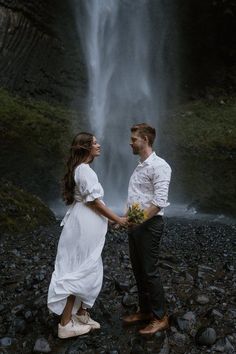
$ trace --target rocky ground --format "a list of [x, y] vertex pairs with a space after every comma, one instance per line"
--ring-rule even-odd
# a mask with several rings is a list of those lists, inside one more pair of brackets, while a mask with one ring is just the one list
[[159, 353], [163, 354], [184, 353], [188, 354], [209, 353], [236, 353], [236, 279], [235, 269], [236, 241], [236, 224], [226, 225], [214, 222], [191, 221], [169, 218], [167, 224], [161, 247], [160, 265], [168, 303], [171, 325], [170, 330], [145, 338], [138, 335], [137, 330], [141, 326], [123, 327], [121, 317], [125, 314], [136, 310], [137, 293], [128, 254], [127, 232], [117, 231], [109, 232], [103, 254], [104, 266], [104, 281], [102, 291], [91, 313], [93, 317], [102, 324], [102, 330], [72, 339], [64, 340], [57, 339], [57, 326], [58, 318], [49, 314], [46, 305], [47, 290], [53, 268], [56, 247], [60, 230], [58, 224], [26, 234], [10, 235], [2, 235], [0, 241], [0, 258], [2, 271], [0, 293], [0, 353], [34, 353], [76, 354], [81, 353], [93, 354]]

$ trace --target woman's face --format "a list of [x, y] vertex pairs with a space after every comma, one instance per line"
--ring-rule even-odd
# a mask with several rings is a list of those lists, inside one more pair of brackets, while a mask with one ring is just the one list
[[101, 147], [98, 142], [97, 143], [96, 137], [93, 137], [92, 147], [90, 152], [90, 156], [93, 158], [99, 156], [101, 151]]

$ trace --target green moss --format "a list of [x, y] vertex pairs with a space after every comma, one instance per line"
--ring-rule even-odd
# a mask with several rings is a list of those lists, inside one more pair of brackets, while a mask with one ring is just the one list
[[19, 232], [24, 232], [33, 230], [40, 226], [45, 226], [51, 224], [55, 222], [55, 218], [53, 214], [47, 206], [38, 198], [20, 189], [12, 184], [12, 183], [1, 180], [0, 199], [0, 233]]
[[48, 103], [30, 100], [10, 95], [7, 91], [0, 89], [0, 146], [2, 158], [0, 164], [0, 170], [1, 176], [7, 179], [33, 193], [38, 195], [46, 200], [59, 193], [59, 189], [58, 185], [64, 169], [64, 160], [72, 138], [72, 121], [77, 122], [78, 129], [83, 126], [81, 115], [77, 112], [68, 110], [60, 106], [53, 106]]
[[236, 211], [236, 192], [235, 185], [236, 165], [235, 161], [236, 155], [236, 97], [220, 97], [211, 101], [203, 100], [193, 101], [176, 108], [163, 123], [160, 133], [163, 138], [163, 154], [169, 162], [173, 168], [171, 188], [171, 193], [174, 199], [178, 201], [190, 203], [199, 210], [210, 212], [225, 213], [231, 215], [235, 215]]
[[177, 144], [187, 150], [198, 151], [204, 152], [208, 154], [215, 150], [219, 152], [219, 153], [236, 149], [236, 126], [235, 122], [236, 116], [236, 99], [234, 96], [229, 98], [220, 98], [216, 101], [201, 100], [192, 102], [179, 107], [171, 118], [174, 139]]

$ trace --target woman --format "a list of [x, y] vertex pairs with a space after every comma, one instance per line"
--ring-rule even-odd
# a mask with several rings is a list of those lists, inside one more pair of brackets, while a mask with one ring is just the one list
[[100, 146], [94, 136], [89, 133], [79, 133], [74, 139], [71, 146], [69, 158], [67, 164], [67, 172], [64, 177], [63, 182], [63, 198], [66, 204], [71, 205], [62, 222], [64, 227], [59, 240], [55, 265], [55, 269], [52, 276], [48, 294], [48, 308], [53, 312], [61, 316], [61, 320], [58, 326], [58, 334], [59, 338], [66, 338], [83, 334], [89, 332], [91, 328], [100, 328], [100, 324], [90, 318], [87, 309], [92, 307], [101, 289], [103, 276], [103, 268], [101, 254], [104, 245], [108, 219], [123, 226], [127, 223], [127, 218], [118, 216], [105, 206], [102, 200], [103, 196], [103, 190], [94, 171], [90, 168], [89, 164], [96, 157], [100, 155]]

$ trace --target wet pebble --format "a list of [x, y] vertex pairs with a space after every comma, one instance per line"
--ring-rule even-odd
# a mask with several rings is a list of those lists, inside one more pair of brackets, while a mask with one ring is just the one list
[[225, 338], [221, 338], [217, 340], [217, 341], [213, 347], [212, 349], [218, 352], [225, 353], [235, 353], [234, 349], [235, 350], [236, 349], [230, 342], [226, 336]]
[[173, 346], [176, 346], [180, 348], [184, 348], [185, 346], [188, 342], [188, 336], [182, 333], [176, 332], [172, 337], [171, 335], [170, 342]]
[[210, 328], [200, 328], [196, 334], [196, 337], [195, 337], [197, 344], [202, 345], [204, 345], [209, 346], [214, 344], [216, 340], [216, 333], [214, 329], [209, 327]]
[[12, 345], [13, 341], [13, 339], [9, 337], [2, 337], [4, 338], [0, 338], [0, 347], [8, 347]]
[[[91, 354], [106, 354], [110, 352], [127, 353], [159, 353], [164, 354], [173, 353], [204, 354], [213, 352], [212, 347], [204, 348], [195, 339], [199, 337], [205, 343], [203, 332], [196, 335], [197, 328], [205, 330], [214, 326], [214, 331], [218, 333], [220, 338], [214, 344], [218, 350], [229, 350], [236, 345], [236, 337], [234, 323], [236, 316], [233, 289], [236, 284], [236, 276], [232, 270], [234, 256], [232, 246], [234, 227], [216, 224], [202, 223], [196, 238], [196, 231], [199, 222], [178, 220], [173, 221], [169, 220], [160, 251], [161, 274], [167, 298], [168, 312], [171, 316], [171, 330], [155, 334], [151, 339], [143, 338], [137, 333], [142, 324], [123, 328], [121, 319], [125, 314], [137, 311], [137, 289], [128, 254], [128, 237], [124, 231], [114, 234], [108, 233], [103, 253], [104, 275], [103, 288], [91, 312], [91, 317], [100, 322], [102, 327], [100, 331], [64, 341], [59, 340], [57, 336], [58, 316], [49, 315], [47, 307], [47, 291], [54, 263], [58, 237], [60, 233], [59, 226], [55, 230], [43, 228], [38, 232], [18, 237], [19, 249], [15, 245], [15, 236], [11, 235], [1, 242], [4, 252], [0, 253], [0, 260], [5, 274], [0, 287], [0, 299], [3, 299], [0, 306], [0, 334], [2, 338], [10, 337], [11, 343], [5, 350], [8, 354], [31, 353], [39, 334], [50, 344], [51, 352], [55, 354], [76, 354], [80, 353]], [[12, 256], [11, 264], [15, 267], [9, 266], [8, 250]], [[201, 295], [206, 297], [211, 301], [202, 303]], [[225, 242], [225, 235], [230, 235], [232, 240]], [[17, 256], [18, 252], [11, 253], [12, 248], [18, 250], [22, 256]], [[208, 339], [208, 343], [212, 343], [214, 338]], [[44, 251], [47, 246], [48, 252]], [[200, 298], [200, 302], [195, 301]]]
[[196, 315], [191, 311], [190, 311], [186, 313], [181, 317], [178, 317], [177, 319], [177, 323], [180, 330], [183, 331], [190, 332], [193, 328], [196, 323]]
[[34, 346], [34, 347], [33, 351], [36, 352], [47, 353], [51, 352], [51, 350], [50, 346], [48, 342], [45, 338], [38, 338]]
[[24, 334], [26, 331], [26, 323], [24, 319], [22, 318], [18, 318], [18, 317], [14, 319], [13, 324], [14, 329], [16, 333], [19, 333]]
[[122, 299], [122, 304], [126, 307], [131, 307], [136, 305], [137, 303], [137, 299], [136, 297], [131, 295], [127, 293], [126, 292]]
[[210, 300], [209, 299], [206, 295], [198, 295], [196, 299], [196, 302], [199, 304], [204, 305], [208, 303], [209, 303]]

